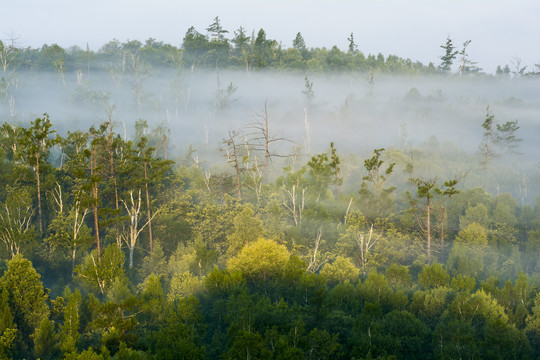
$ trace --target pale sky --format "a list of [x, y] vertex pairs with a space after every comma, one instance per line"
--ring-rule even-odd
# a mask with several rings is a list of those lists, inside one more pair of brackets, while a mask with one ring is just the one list
[[534, 64], [540, 64], [540, 1], [536, 0], [370, 0], [273, 0], [267, 1], [249, 0], [152, 0], [0, 0], [3, 4], [0, 13], [0, 39], [6, 40], [12, 32], [19, 40], [20, 46], [36, 48], [44, 44], [56, 43], [65, 48], [75, 45], [85, 48], [87, 43], [92, 50], [98, 50], [102, 45], [115, 38], [121, 41], [136, 40], [143, 42], [149, 38], [179, 46], [186, 31], [192, 25], [202, 34], [215, 17], [219, 15], [223, 27], [230, 32], [229, 39], [241, 25], [249, 32], [264, 28], [268, 38], [283, 42], [283, 46], [290, 47], [297, 32], [301, 32], [308, 47], [331, 47], [335, 45], [345, 51], [348, 46], [347, 38], [352, 32], [359, 49], [365, 54], [392, 54], [426, 63], [432, 62], [438, 65], [443, 51], [440, 47], [449, 35], [459, 48], [465, 40], [473, 40], [468, 48], [471, 60], [476, 62], [485, 72], [493, 73], [497, 65], [510, 64], [518, 58], [532, 71]]

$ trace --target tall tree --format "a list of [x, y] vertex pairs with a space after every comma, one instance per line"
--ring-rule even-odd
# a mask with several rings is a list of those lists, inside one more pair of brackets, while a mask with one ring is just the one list
[[495, 122], [495, 115], [490, 113], [488, 105], [486, 112], [486, 116], [484, 121], [481, 126], [484, 130], [483, 138], [480, 147], [482, 155], [482, 163], [486, 166], [490, 163], [492, 159], [498, 157], [503, 153], [519, 154], [518, 153], [517, 149], [522, 141], [516, 134], [520, 127], [519, 128], [518, 120], [508, 121], [502, 124]]
[[439, 64], [439, 69], [444, 72], [449, 73], [451, 72], [451, 67], [456, 56], [459, 52], [460, 51], [455, 50], [455, 47], [452, 41], [448, 35], [445, 45], [441, 45], [440, 47], [445, 50], [444, 51], [444, 55], [439, 58], [442, 60], [440, 66]]
[[239, 151], [240, 149], [237, 138], [240, 134], [234, 131], [228, 131], [229, 138], [224, 140], [223, 142], [225, 146], [226, 157], [229, 164], [230, 163], [234, 169], [235, 173], [235, 177], [237, 192], [238, 199], [242, 199], [241, 183], [240, 178], [240, 174], [244, 169], [242, 166], [242, 158]]
[[391, 196], [396, 187], [388, 187], [385, 185], [392, 173], [395, 163], [389, 163], [385, 170], [382, 165], [386, 162], [381, 158], [385, 149], [380, 149], [375, 149], [372, 157], [368, 159], [364, 160], [364, 167], [367, 173], [362, 179], [361, 189], [359, 191], [360, 199], [364, 206], [364, 211], [369, 218], [373, 219], [377, 217], [385, 217], [391, 214], [394, 202]]
[[99, 209], [102, 203], [101, 199], [99, 195], [100, 189], [100, 185], [107, 176], [106, 170], [104, 169], [103, 164], [107, 162], [106, 156], [107, 156], [106, 148], [107, 140], [106, 134], [107, 124], [102, 124], [99, 128], [91, 127], [89, 132], [90, 134], [89, 163], [89, 175], [87, 185], [88, 189], [91, 194], [91, 204], [93, 213], [94, 225], [94, 237], [96, 246], [98, 262], [101, 262], [101, 246], [99, 226]]
[[483, 137], [482, 141], [480, 145], [480, 149], [482, 153], [482, 162], [486, 168], [493, 158], [497, 156], [495, 152], [494, 147], [497, 140], [496, 131], [494, 120], [495, 116], [494, 114], [490, 114], [489, 110], [489, 106], [487, 106], [486, 111], [486, 115], [484, 121], [481, 126], [484, 130]]
[[349, 41], [348, 52], [351, 54], [355, 55], [359, 53], [358, 47], [354, 40], [354, 36], [352, 32], [349, 37], [346, 39]]
[[264, 113], [255, 115], [261, 120], [252, 122], [249, 127], [255, 131], [248, 140], [255, 152], [264, 152], [264, 183], [268, 184], [270, 162], [272, 157], [286, 157], [271, 150], [271, 147], [274, 143], [282, 141], [287, 141], [287, 139], [283, 137], [274, 137], [270, 134], [269, 127], [269, 117], [267, 103], [265, 100]]
[[0, 39], [0, 68], [5, 72], [7, 72], [8, 68], [12, 65], [16, 57], [20, 50], [17, 47], [18, 38], [16, 38], [14, 33], [11, 33], [7, 42], [2, 42]]
[[143, 136], [137, 144], [135, 161], [138, 165], [139, 173], [142, 169], [142, 173], [138, 180], [144, 189], [149, 235], [149, 241], [150, 251], [152, 254], [154, 246], [153, 243], [152, 220], [156, 213], [152, 214], [151, 189], [155, 192], [160, 185], [171, 168], [173, 161], [164, 159], [155, 158], [155, 147], [149, 146], [147, 137]]
[[22, 149], [21, 154], [25, 163], [33, 169], [36, 177], [38, 206], [39, 233], [43, 233], [43, 218], [41, 188], [41, 179], [43, 171], [50, 166], [47, 161], [51, 148], [59, 141], [58, 137], [53, 138], [52, 135], [57, 132], [51, 129], [52, 125], [49, 118], [48, 114], [44, 114], [42, 118], [38, 118], [32, 122], [30, 127], [23, 130], [23, 134], [21, 140]]
[[303, 60], [307, 60], [308, 56], [309, 53], [304, 40], [304, 39], [299, 31], [292, 43], [293, 48], [298, 50], [299, 51], [301, 55]]
[[216, 16], [213, 23], [206, 28], [210, 35], [211, 39], [221, 41], [225, 41], [224, 34], [230, 32], [222, 28], [220, 20], [218, 16]]
[[334, 170], [330, 161], [326, 153], [323, 153], [313, 156], [307, 164], [309, 169], [309, 175], [311, 186], [314, 190], [316, 195], [316, 202], [318, 202], [322, 196], [324, 197], [327, 190], [330, 185], [333, 181], [332, 177], [334, 173]]
[[427, 263], [430, 264], [432, 253], [431, 249], [432, 231], [432, 216], [433, 210], [441, 205], [450, 197], [458, 193], [458, 191], [455, 187], [459, 181], [455, 179], [444, 182], [442, 186], [439, 186], [436, 179], [425, 180], [421, 178], [414, 178], [410, 181], [416, 186], [416, 198], [410, 192], [406, 192], [413, 210], [415, 211], [417, 222], [425, 236], [426, 234]]
[[334, 142], [330, 142], [330, 165], [333, 170], [335, 179], [336, 189], [336, 198], [339, 197], [340, 193], [340, 187], [343, 181], [341, 177], [341, 167], [340, 169], [341, 160], [337, 154], [337, 151], [334, 145]]
[[243, 61], [246, 72], [249, 72], [250, 64], [250, 58], [253, 44], [254, 40], [252, 37], [247, 36], [243, 27], [241, 27], [236, 31], [234, 33], [235, 37], [231, 40], [235, 47], [235, 56]]
[[480, 71], [480, 69], [479, 68], [475, 66], [476, 62], [474, 62], [469, 59], [469, 55], [467, 52], [467, 48], [468, 46], [471, 42], [471, 40], [466, 40], [463, 44], [462, 50], [458, 53], [461, 57], [461, 61], [459, 69], [459, 74], [460, 78], [463, 74], [470, 73], [474, 73]]
[[29, 260], [25, 259], [22, 255], [17, 255], [16, 257], [7, 262], [7, 269], [0, 280], [0, 286], [8, 291], [9, 297], [8, 303], [20, 336], [17, 345], [19, 354], [31, 354], [32, 342], [32, 335], [39, 326], [42, 320], [48, 317], [49, 310], [47, 306], [47, 294], [44, 289], [39, 275], [34, 268]]
[[9, 304], [9, 294], [6, 288], [2, 288], [0, 300], [0, 358], [5, 359], [9, 359], [9, 354], [14, 344], [18, 331], [16, 325], [13, 321], [14, 319]]

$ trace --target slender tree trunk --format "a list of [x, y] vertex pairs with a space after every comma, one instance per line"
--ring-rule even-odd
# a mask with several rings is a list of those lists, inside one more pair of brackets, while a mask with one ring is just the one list
[[41, 235], [43, 232], [42, 212], [41, 201], [41, 194], [40, 177], [39, 156], [39, 151], [36, 155], [36, 165], [35, 169], [37, 184], [37, 188], [38, 208], [39, 227], [39, 231]]
[[233, 151], [233, 160], [232, 160], [234, 164], [236, 181], [237, 189], [237, 195], [240, 200], [242, 199], [241, 187], [240, 178], [240, 169], [238, 161], [238, 154], [236, 144], [234, 140], [233, 133], [232, 135], [229, 131], [229, 141]]
[[265, 104], [265, 184], [268, 184], [269, 161], [269, 156], [270, 158], [269, 151], [269, 142], [268, 121], [268, 113], [266, 103]]
[[148, 221], [149, 237], [150, 253], [153, 253], [153, 237], [151, 221], [152, 219], [150, 205], [148, 186], [147, 164], [146, 160], [144, 163], [145, 189], [146, 201], [147, 211]]
[[427, 206], [426, 204], [427, 218], [426, 230], [427, 232], [427, 263], [431, 265], [431, 218], [430, 220], [431, 215], [430, 198], [428, 194], [427, 199]]
[[339, 171], [336, 165], [335, 169], [336, 183], [337, 186], [336, 199], [338, 199], [340, 195], [340, 180]]
[[167, 137], [165, 133], [163, 138], [164, 148], [164, 159], [167, 160]]
[[76, 244], [73, 245], [72, 256], [72, 274], [74, 273], [75, 269], [76, 253]]
[[441, 257], [441, 261], [445, 261], [445, 252], [444, 243], [445, 235], [445, 231], [444, 227], [446, 218], [446, 208], [442, 205], [441, 212], [441, 220], [440, 237]]
[[129, 249], [129, 268], [131, 269], [133, 266], [134, 248], [134, 246], [130, 246]]
[[[113, 182], [115, 197], [115, 209], [118, 215], [119, 209], [119, 201], [117, 181], [115, 174], [114, 159], [113, 143], [114, 139], [112, 119], [112, 113], [114, 110], [114, 106], [108, 110], [109, 124], [110, 133], [109, 136], [109, 154], [110, 176]], [[121, 244], [119, 226], [118, 221], [115, 221], [116, 241], [120, 248]]]
[[98, 191], [97, 184], [96, 182], [93, 186], [93, 204], [94, 222], [95, 240], [97, 249], [98, 257], [98, 262], [102, 261], [101, 260], [100, 253], [101, 253], [100, 244], [99, 230], [98, 215], [98, 208], [97, 204], [98, 198]]
[[101, 253], [99, 233], [98, 210], [98, 185], [96, 179], [94, 178], [96, 174], [95, 174], [97, 166], [97, 152], [95, 148], [93, 150], [93, 159], [91, 159], [91, 176], [94, 183], [92, 185], [92, 197], [93, 201], [92, 202], [94, 218], [94, 223], [95, 241], [97, 250], [98, 258], [98, 262], [102, 261], [101, 260]]

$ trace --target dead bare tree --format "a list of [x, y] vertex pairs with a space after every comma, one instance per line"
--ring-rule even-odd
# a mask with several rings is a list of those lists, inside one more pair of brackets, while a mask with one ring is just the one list
[[239, 199], [242, 199], [242, 195], [240, 177], [240, 173], [244, 170], [241, 166], [241, 162], [239, 160], [239, 151], [236, 139], [239, 135], [239, 133], [235, 131], [229, 131], [228, 134], [229, 137], [223, 141], [226, 146], [223, 150], [226, 152], [227, 162], [231, 163], [235, 171], [236, 184], [237, 190], [237, 195]]
[[12, 258], [16, 255], [20, 253], [21, 244], [31, 233], [32, 228], [31, 221], [34, 214], [34, 209], [29, 195], [27, 191], [18, 191], [12, 188], [8, 185], [6, 188], [8, 196], [4, 204], [1, 204], [0, 211], [0, 239], [6, 246], [6, 248]]
[[366, 274], [366, 267], [368, 260], [368, 255], [370, 251], [373, 247], [379, 240], [381, 238], [381, 234], [373, 236], [373, 224], [372, 224], [369, 231], [367, 235], [360, 231], [355, 232], [355, 239], [360, 251], [360, 259], [363, 273]]
[[127, 231], [122, 236], [128, 247], [129, 251], [129, 267], [132, 268], [133, 266], [133, 258], [135, 246], [138, 238], [143, 229], [149, 224], [152, 219], [157, 214], [157, 210], [153, 215], [151, 219], [150, 217], [143, 226], [139, 227], [139, 217], [142, 200], [141, 197], [141, 190], [139, 189], [136, 201], [133, 196], [133, 190], [128, 191], [129, 197], [129, 203], [122, 199], [122, 203], [123, 203], [130, 220]]
[[325, 257], [320, 261], [317, 260], [319, 254], [319, 250], [323, 233], [323, 229], [321, 225], [317, 232], [313, 249], [309, 257], [309, 261], [308, 266], [306, 270], [312, 272], [316, 272], [326, 263], [330, 260], [330, 257]]
[[[288, 203], [286, 200], [283, 204], [285, 208], [291, 215], [296, 226], [298, 225], [302, 218], [302, 214], [304, 209], [305, 203], [305, 193], [308, 188], [302, 188], [298, 190], [297, 185], [292, 185], [291, 190], [285, 189], [288, 196]], [[300, 199], [297, 197], [300, 196]]]
[[[70, 240], [70, 244], [72, 252], [72, 271], [75, 271], [75, 264], [77, 247], [80, 243], [81, 234], [86, 215], [91, 211], [87, 206], [83, 206], [80, 198], [76, 196], [72, 207], [69, 211], [67, 218], [71, 238]], [[52, 189], [52, 197], [58, 208], [58, 214], [62, 214], [64, 211], [64, 206], [62, 193], [62, 189], [59, 183], [56, 183], [57, 187]]]
[[0, 41], [0, 66], [5, 73], [11, 64], [14, 60], [17, 54], [18, 50], [17, 45], [18, 39], [12, 31], [8, 36], [6, 43]]
[[269, 165], [272, 157], [287, 157], [291, 155], [281, 155], [276, 152], [271, 151], [270, 147], [275, 143], [285, 141], [291, 141], [283, 137], [275, 137], [270, 135], [269, 126], [269, 119], [267, 101], [265, 101], [264, 109], [264, 113], [260, 114], [256, 114], [257, 120], [249, 124], [248, 128], [253, 129], [252, 133], [248, 134], [249, 142], [253, 150], [255, 151], [264, 153], [264, 184], [268, 184]]
[[256, 196], [258, 204], [260, 202], [262, 191], [262, 173], [259, 164], [258, 158], [255, 156], [252, 157], [251, 150], [248, 141], [247, 137], [244, 137], [244, 149], [245, 155], [243, 158], [243, 165], [249, 181], [247, 183], [253, 190]]

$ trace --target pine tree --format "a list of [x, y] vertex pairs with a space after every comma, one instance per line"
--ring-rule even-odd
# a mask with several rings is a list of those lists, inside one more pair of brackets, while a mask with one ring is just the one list
[[448, 35], [447, 39], [446, 44], [441, 46], [440, 47], [445, 50], [445, 54], [444, 55], [440, 57], [442, 61], [440, 66], [439, 67], [440, 70], [446, 73], [450, 73], [451, 71], [451, 67], [456, 56], [459, 53], [455, 48], [452, 41]]

